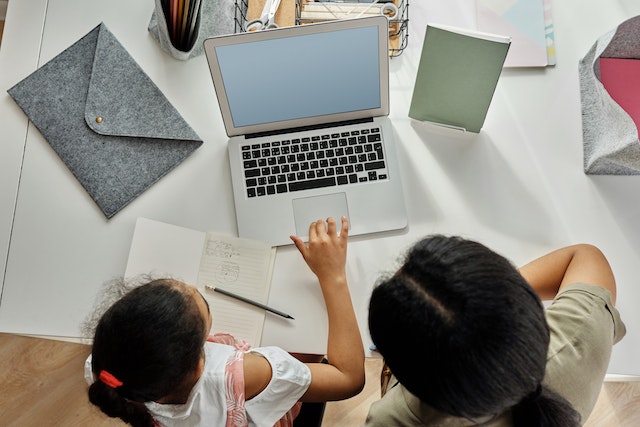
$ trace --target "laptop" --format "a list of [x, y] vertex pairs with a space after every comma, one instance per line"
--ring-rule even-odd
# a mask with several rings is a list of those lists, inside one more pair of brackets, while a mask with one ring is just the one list
[[268, 242], [275, 246], [291, 244], [290, 234], [307, 239], [310, 222], [335, 217], [339, 228], [342, 215], [349, 219], [349, 235], [355, 235], [401, 229], [408, 225], [391, 124], [389, 118], [388, 21], [383, 15], [235, 34], [205, 39], [204, 47], [229, 142], [228, 150], [239, 236]]

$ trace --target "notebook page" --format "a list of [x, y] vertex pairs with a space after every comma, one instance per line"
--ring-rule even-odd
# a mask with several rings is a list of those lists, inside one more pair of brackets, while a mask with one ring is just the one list
[[259, 346], [266, 314], [265, 310], [227, 296], [205, 290], [206, 285], [217, 287], [264, 304], [268, 302], [269, 291], [276, 250], [266, 243], [207, 232], [199, 270], [197, 284], [210, 305], [213, 316], [212, 333], [225, 332], [247, 341], [253, 346]]
[[188, 284], [195, 285], [206, 233], [141, 217], [137, 219], [129, 254], [125, 273], [125, 277], [129, 278], [142, 274], [149, 274], [154, 278], [168, 277], [183, 281]]

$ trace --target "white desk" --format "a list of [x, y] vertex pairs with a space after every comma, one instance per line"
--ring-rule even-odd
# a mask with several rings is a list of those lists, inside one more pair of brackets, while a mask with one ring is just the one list
[[[146, 30], [154, 2], [109, 2], [83, 0], [11, 0], [0, 55], [0, 271], [3, 275], [0, 309], [0, 331], [58, 336], [76, 336], [102, 282], [123, 273], [136, 217], [142, 216], [195, 229], [236, 233], [224, 132], [204, 56], [185, 62], [173, 60], [159, 49]], [[637, 0], [565, 0], [553, 2], [558, 65], [551, 69], [504, 70], [482, 132], [472, 139], [460, 139], [433, 132], [411, 122], [407, 116], [426, 21], [475, 28], [474, 0], [414, 0], [410, 6], [409, 46], [403, 54], [391, 61], [391, 114], [397, 135], [410, 226], [405, 231], [350, 239], [348, 274], [365, 344], [369, 345], [366, 316], [369, 292], [380, 273], [392, 269], [400, 253], [421, 236], [435, 232], [461, 235], [480, 240], [520, 264], [560, 246], [580, 242], [594, 243], [607, 254], [618, 279], [618, 304], [628, 328], [627, 337], [615, 347], [609, 373], [640, 375], [640, 290], [637, 271], [640, 264], [640, 177], [587, 177], [582, 171], [582, 143], [577, 63], [598, 37], [640, 12]], [[203, 139], [205, 144], [186, 161], [108, 221], [5, 91], [84, 35], [102, 20]], [[269, 302], [295, 315], [295, 323], [268, 316], [262, 344], [282, 346], [289, 350], [324, 352], [326, 339], [326, 318], [319, 289], [294, 247], [279, 248]]]

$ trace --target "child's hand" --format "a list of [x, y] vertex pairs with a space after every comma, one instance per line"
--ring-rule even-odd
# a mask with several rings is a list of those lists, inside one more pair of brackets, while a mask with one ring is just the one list
[[336, 221], [332, 218], [328, 218], [325, 226], [325, 221], [320, 220], [312, 223], [309, 229], [309, 242], [307, 246], [298, 236], [290, 236], [306, 262], [310, 268], [318, 278], [321, 284], [330, 281], [341, 280], [345, 279], [345, 272], [348, 229], [348, 220], [343, 215], [341, 231], [339, 235], [337, 234]]
[[332, 218], [312, 223], [309, 229], [309, 241], [306, 245], [299, 237], [290, 236], [308, 265], [318, 278], [327, 310], [328, 324], [327, 359], [329, 364], [317, 363], [308, 363], [312, 379], [308, 389], [302, 397], [302, 401], [317, 402], [343, 399], [356, 395], [362, 388], [365, 381], [363, 345], [346, 278], [346, 257], [348, 230], [348, 220], [342, 216], [342, 226], [340, 234], [337, 234], [336, 221]]

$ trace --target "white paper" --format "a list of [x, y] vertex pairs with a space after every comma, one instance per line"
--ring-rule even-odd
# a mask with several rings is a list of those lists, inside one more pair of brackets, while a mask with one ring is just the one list
[[168, 276], [192, 285], [196, 285], [202, 251], [207, 233], [143, 218], [138, 218], [132, 240], [125, 276], [127, 278], [141, 274], [150, 274], [154, 277]]
[[275, 253], [275, 249], [266, 243], [221, 235], [209, 231], [202, 254], [197, 284], [203, 294], [210, 304], [213, 315], [213, 325], [212, 332], [226, 332], [245, 340], [254, 346], [260, 343], [266, 313], [264, 309], [259, 308], [225, 295], [204, 290], [207, 285], [220, 288], [260, 303], [267, 304]]

